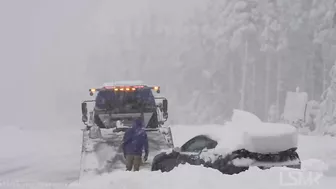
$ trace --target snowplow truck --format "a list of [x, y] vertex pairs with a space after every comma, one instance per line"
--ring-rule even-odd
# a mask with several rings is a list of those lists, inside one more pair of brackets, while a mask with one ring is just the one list
[[151, 161], [154, 156], [162, 150], [172, 148], [174, 145], [170, 127], [164, 125], [168, 118], [168, 101], [165, 97], [159, 96], [160, 90], [160, 86], [149, 86], [140, 81], [129, 82], [125, 81], [121, 82], [106, 83], [102, 87], [89, 89], [90, 96], [94, 96], [94, 99], [83, 101], [81, 105], [82, 115], [82, 121], [84, 124], [81, 159], [80, 178], [89, 175], [94, 175], [121, 169], [125, 169], [125, 160], [123, 155], [122, 146], [123, 135], [127, 129], [131, 127], [135, 119], [143, 119], [144, 127], [147, 133], [149, 144], [149, 153], [148, 162], [141, 167], [150, 169], [151, 165]]

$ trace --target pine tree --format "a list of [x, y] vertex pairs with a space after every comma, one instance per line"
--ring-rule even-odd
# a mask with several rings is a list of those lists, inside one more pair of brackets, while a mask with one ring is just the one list
[[329, 75], [331, 79], [330, 85], [327, 89], [323, 94], [322, 96], [323, 100], [320, 105], [320, 111], [318, 116], [317, 121], [318, 124], [316, 129], [315, 132], [321, 134], [325, 134], [328, 130], [331, 127], [336, 125], [336, 61], [334, 65], [332, 68], [329, 73]]

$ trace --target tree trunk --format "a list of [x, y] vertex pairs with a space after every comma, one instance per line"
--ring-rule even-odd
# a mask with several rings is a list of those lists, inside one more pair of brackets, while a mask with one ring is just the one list
[[255, 114], [256, 110], [256, 106], [255, 108], [256, 100], [256, 65], [257, 64], [253, 63], [252, 78], [252, 98], [251, 96], [252, 101], [252, 105], [251, 110], [255, 111], [254, 112]]
[[309, 99], [315, 100], [316, 94], [315, 95], [316, 91], [315, 93], [316, 88], [315, 90], [316, 77], [314, 67], [314, 59], [312, 58], [309, 63], [309, 72], [310, 78], [309, 85], [310, 83], [309, 87], [310, 93], [311, 98]]
[[229, 86], [230, 96], [233, 96], [234, 94], [235, 79], [234, 76], [234, 62], [232, 61], [230, 61], [229, 66], [229, 71], [230, 69], [229, 74], [229, 82], [230, 82]]
[[229, 66], [229, 100], [228, 104], [229, 102], [229, 107], [232, 108], [236, 107], [237, 106], [236, 101], [237, 103], [237, 100], [235, 92], [235, 77], [234, 72], [235, 72], [234, 70], [235, 66], [234, 68], [235, 63], [234, 61], [230, 61]]
[[281, 72], [282, 67], [281, 64], [282, 62], [280, 57], [278, 55], [277, 60], [277, 84], [276, 93], [277, 91], [276, 98], [276, 119], [279, 120], [280, 116], [280, 97], [282, 89], [282, 83], [281, 76], [282, 70]]
[[240, 105], [240, 109], [243, 110], [245, 109], [245, 94], [246, 82], [247, 66], [247, 62], [248, 58], [247, 60], [248, 48], [248, 44], [247, 39], [245, 43], [245, 48], [244, 61], [242, 63], [242, 78], [241, 91], [240, 89], [241, 94]]
[[300, 88], [301, 88], [302, 91], [306, 92], [307, 90], [306, 86], [308, 85], [306, 85], [307, 81], [306, 83], [307, 75], [307, 62], [305, 62], [303, 66], [301, 78], [301, 83], [302, 83]]
[[323, 69], [322, 73], [323, 77], [323, 87], [322, 85], [323, 89], [323, 93], [326, 89], [327, 81], [326, 66], [325, 60], [323, 58]]
[[270, 56], [268, 55], [266, 55], [266, 76], [265, 93], [265, 99], [264, 106], [265, 110], [264, 108], [265, 115], [265, 119], [266, 121], [268, 117], [269, 107], [269, 92], [270, 76]]

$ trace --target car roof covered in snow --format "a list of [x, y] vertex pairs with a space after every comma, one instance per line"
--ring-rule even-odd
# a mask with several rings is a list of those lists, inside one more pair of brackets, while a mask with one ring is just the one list
[[205, 135], [218, 142], [216, 149], [221, 150], [224, 152], [231, 152], [238, 149], [246, 149], [250, 151], [262, 153], [273, 153], [290, 149], [290, 148], [297, 147], [297, 133], [296, 128], [288, 124], [274, 123], [266, 123], [261, 121], [255, 116], [247, 112], [239, 111], [235, 111], [231, 122], [228, 122], [224, 125], [209, 125], [205, 127], [203, 126], [192, 126], [176, 127], [176, 130], [172, 129], [174, 137], [174, 142], [175, 146], [181, 146], [186, 142], [192, 138], [199, 135]]

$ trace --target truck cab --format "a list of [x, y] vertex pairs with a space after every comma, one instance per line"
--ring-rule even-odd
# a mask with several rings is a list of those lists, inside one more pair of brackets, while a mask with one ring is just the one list
[[[115, 82], [113, 83], [107, 83], [99, 88], [93, 88], [89, 90], [90, 96], [95, 96], [93, 100], [87, 100], [82, 103], [82, 121], [89, 127], [96, 124], [100, 128], [104, 128], [108, 129], [113, 128], [128, 128], [132, 126], [134, 119], [141, 118], [143, 121], [146, 129], [155, 129], [161, 127], [168, 118], [168, 100], [164, 97], [158, 97], [153, 94], [160, 93], [160, 86], [152, 86], [137, 82]], [[93, 103], [93, 107], [88, 116], [87, 103]]]

